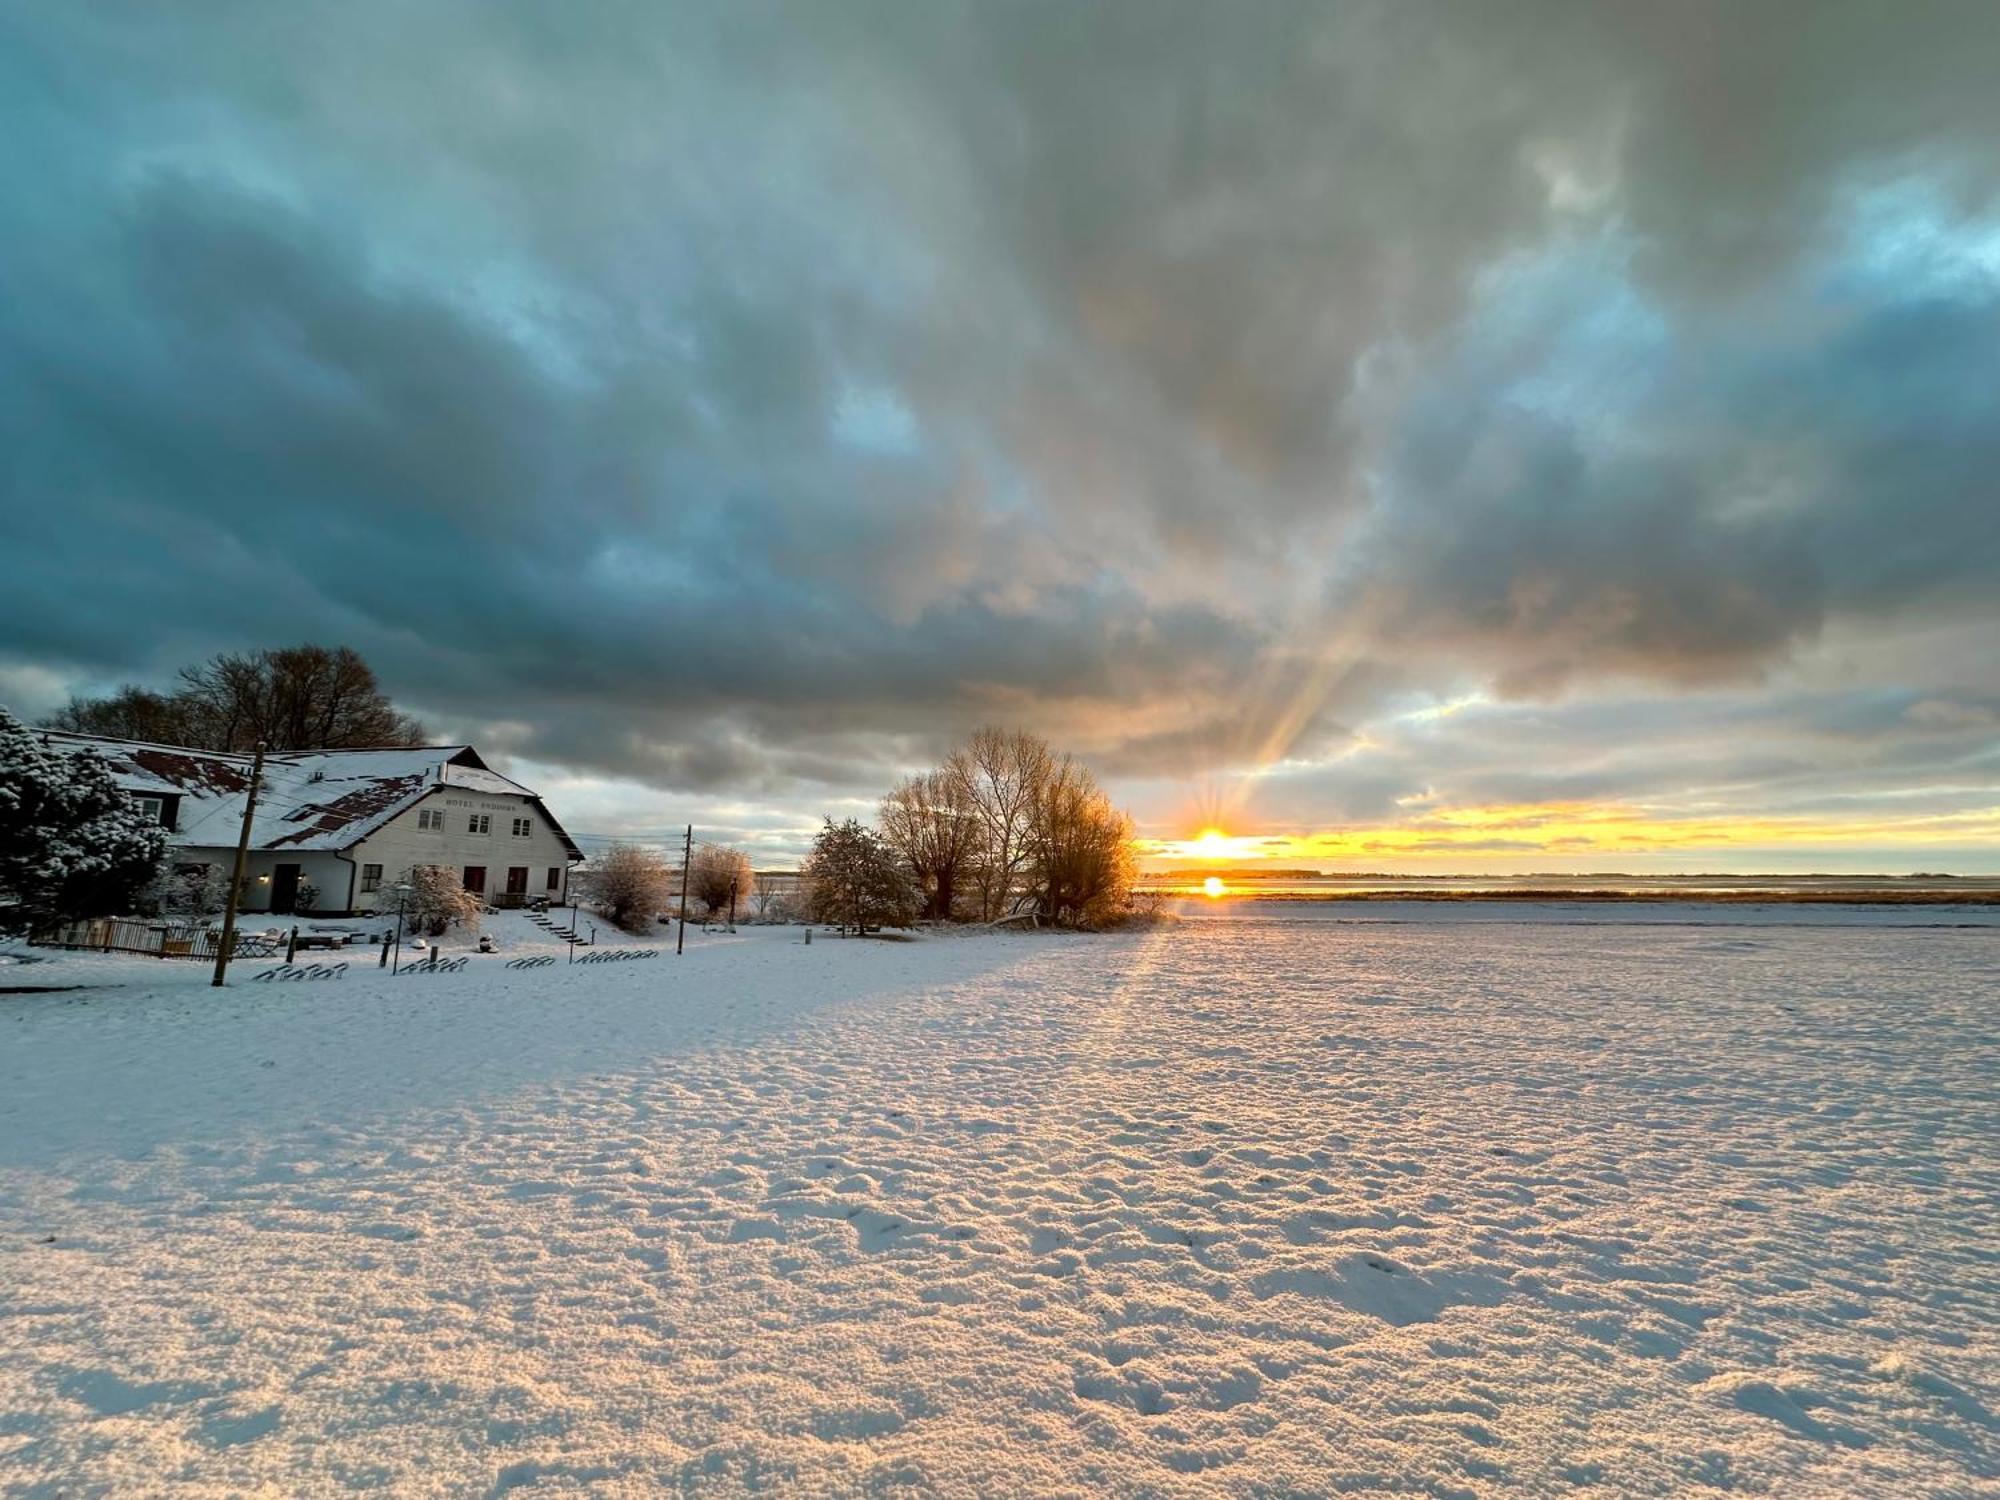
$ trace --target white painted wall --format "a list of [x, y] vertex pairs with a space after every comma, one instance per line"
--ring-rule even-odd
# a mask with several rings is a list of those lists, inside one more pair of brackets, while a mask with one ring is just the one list
[[[394, 910], [393, 886], [406, 870], [417, 864], [445, 865], [461, 873], [468, 865], [486, 868], [486, 894], [490, 900], [504, 894], [509, 867], [525, 867], [529, 872], [527, 897], [547, 896], [554, 905], [566, 900], [570, 854], [545, 819], [526, 798], [517, 795], [482, 792], [447, 784], [405, 811], [348, 852], [357, 867], [376, 862], [383, 866], [383, 888], [375, 894], [361, 894], [357, 877], [356, 911]], [[443, 831], [421, 829], [419, 810], [442, 809], [446, 822]], [[468, 832], [468, 819], [482, 813], [491, 819], [491, 832], [483, 835]], [[532, 830], [523, 837], [511, 832], [515, 818], [528, 818]], [[559, 871], [555, 889], [546, 885], [550, 868]]]
[[[246, 860], [245, 912], [268, 912], [274, 872], [279, 864], [296, 864], [318, 890], [313, 913], [392, 912], [397, 904], [393, 886], [415, 864], [439, 864], [461, 873], [469, 866], [485, 866], [487, 898], [504, 895], [508, 869], [521, 866], [529, 870], [527, 897], [546, 896], [553, 905], [567, 901], [570, 854], [542, 814], [523, 796], [482, 792], [446, 785], [400, 814], [343, 855], [328, 851], [250, 851]], [[233, 862], [234, 849], [170, 845], [167, 864], [211, 863], [226, 877]], [[373, 862], [383, 866], [381, 890], [370, 894], [361, 890], [363, 867]], [[442, 831], [421, 828], [419, 810], [442, 810], [446, 823]], [[490, 818], [490, 833], [471, 834], [468, 820], [476, 813]], [[516, 818], [527, 818], [531, 831], [523, 836], [511, 832]], [[558, 871], [554, 890], [547, 884], [550, 869]], [[353, 882], [352, 907], [349, 903], [350, 874]]]
[[[341, 912], [347, 910], [349, 867], [337, 854], [325, 851], [250, 851], [246, 858], [246, 884], [242, 912], [268, 913], [274, 873], [278, 864], [299, 864], [303, 878], [312, 882], [318, 892], [309, 914]], [[164, 862], [169, 869], [182, 864], [207, 863], [216, 868], [225, 884], [234, 859], [234, 848], [170, 845]]]

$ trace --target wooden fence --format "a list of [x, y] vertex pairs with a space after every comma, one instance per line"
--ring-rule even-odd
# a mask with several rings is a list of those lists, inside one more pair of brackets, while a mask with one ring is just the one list
[[[36, 945], [69, 949], [128, 953], [155, 957], [215, 961], [220, 943], [220, 930], [190, 925], [108, 918], [100, 918], [71, 923], [36, 935], [30, 940]], [[236, 955], [251, 956], [253, 947], [268, 955], [268, 941], [259, 935], [237, 931]]]

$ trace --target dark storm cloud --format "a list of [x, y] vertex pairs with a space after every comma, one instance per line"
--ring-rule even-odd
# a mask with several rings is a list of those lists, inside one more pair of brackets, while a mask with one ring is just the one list
[[[1546, 699], [1662, 683], [1679, 692], [1767, 677], [1856, 623], [1991, 624], [2000, 564], [1990, 476], [2000, 470], [2000, 228], [1993, 177], [2000, 12], [1986, 6], [1143, 5], [319, 8], [13, 12], [0, 26], [0, 436], [10, 548], [0, 570], [0, 645], [12, 663], [92, 681], [158, 674], [203, 652], [314, 636], [353, 643], [436, 722], [534, 761], [745, 797], [862, 789], [989, 716], [1049, 729], [1119, 776], [1162, 777], [1339, 752], [1372, 713], [1426, 683]], [[1353, 770], [1355, 798], [1394, 803], [1400, 778]]]

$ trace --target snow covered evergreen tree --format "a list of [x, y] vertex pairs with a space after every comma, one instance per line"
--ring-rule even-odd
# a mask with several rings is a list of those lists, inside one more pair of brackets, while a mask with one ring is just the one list
[[884, 926], [908, 926], [915, 918], [919, 895], [896, 852], [875, 832], [851, 818], [838, 825], [828, 818], [803, 869], [808, 881], [811, 918], [861, 935]]
[[165, 849], [166, 833], [157, 820], [140, 812], [114, 781], [107, 763], [94, 753], [54, 755], [12, 714], [0, 707], [0, 933], [22, 934], [61, 922], [131, 910], [142, 889], [154, 878]]

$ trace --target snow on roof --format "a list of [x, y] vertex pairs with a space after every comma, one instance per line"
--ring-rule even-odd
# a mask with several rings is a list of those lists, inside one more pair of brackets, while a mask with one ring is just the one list
[[[536, 793], [488, 768], [471, 746], [341, 749], [267, 755], [251, 836], [252, 849], [337, 850], [348, 849], [440, 785], [524, 798], [534, 803], [577, 859], [582, 857]], [[252, 764], [252, 756], [43, 730], [44, 745], [63, 754], [94, 750], [106, 759], [119, 786], [137, 794], [181, 796], [176, 842], [196, 846], [232, 846], [238, 839]]]

